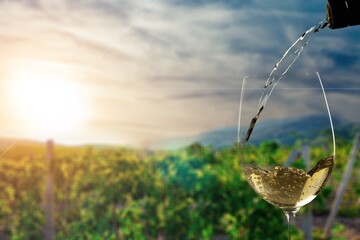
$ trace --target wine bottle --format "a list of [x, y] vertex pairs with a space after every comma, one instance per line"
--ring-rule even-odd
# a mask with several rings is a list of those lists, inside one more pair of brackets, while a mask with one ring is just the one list
[[359, 25], [360, 23], [360, 1], [358, 0], [329, 0], [327, 1], [326, 10], [326, 18], [328, 22], [331, 29], [335, 29], [342, 28], [350, 26]]

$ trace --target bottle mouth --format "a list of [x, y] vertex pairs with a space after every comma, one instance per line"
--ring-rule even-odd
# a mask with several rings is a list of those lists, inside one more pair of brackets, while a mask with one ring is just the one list
[[357, 0], [329, 0], [327, 1], [326, 12], [326, 18], [328, 22], [331, 29], [335, 29], [342, 28], [350, 26], [359, 25], [360, 23], [360, 2]]
[[348, 26], [348, 6], [346, 2], [346, 1], [333, 0], [329, 0], [327, 1], [326, 12], [326, 18], [328, 22], [331, 29], [343, 28]]

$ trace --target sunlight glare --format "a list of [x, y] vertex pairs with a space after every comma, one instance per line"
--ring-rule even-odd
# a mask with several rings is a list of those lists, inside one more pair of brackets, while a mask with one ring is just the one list
[[72, 79], [65, 78], [65, 77], [30, 71], [21, 71], [10, 81], [10, 93], [15, 110], [24, 123], [31, 132], [42, 135], [46, 134], [49, 137], [54, 137], [54, 135], [73, 130], [83, 122], [86, 116], [86, 111], [81, 92], [81, 86]]

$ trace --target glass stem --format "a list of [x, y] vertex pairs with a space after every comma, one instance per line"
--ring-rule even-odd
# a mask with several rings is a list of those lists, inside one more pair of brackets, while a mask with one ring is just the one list
[[290, 226], [295, 224], [295, 220], [296, 212], [298, 211], [288, 211], [284, 210], [284, 213], [286, 217], [288, 225], [288, 240], [291, 240]]

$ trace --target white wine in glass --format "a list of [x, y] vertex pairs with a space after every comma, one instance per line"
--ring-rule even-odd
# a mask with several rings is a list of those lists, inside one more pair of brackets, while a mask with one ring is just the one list
[[288, 214], [294, 214], [298, 212], [300, 208], [312, 201], [320, 192], [325, 185], [330, 174], [334, 163], [332, 156], [321, 159], [309, 172], [297, 168], [277, 166], [270, 170], [263, 169], [259, 167], [247, 165], [243, 167], [243, 171], [251, 187], [266, 201], [284, 210]]
[[[238, 139], [241, 144], [241, 149], [243, 156], [243, 172], [251, 187], [265, 200], [271, 204], [282, 209], [286, 215], [289, 227], [288, 234], [290, 240], [290, 222], [295, 218], [295, 214], [304, 206], [312, 201], [321, 191], [325, 185], [331, 173], [334, 164], [335, 148], [335, 138], [331, 116], [324, 88], [319, 73], [302, 73], [288, 76], [283, 81], [285, 87], [279, 87], [266, 96], [262, 95], [262, 99], [266, 98], [266, 103], [271, 95], [271, 100], [268, 107], [261, 99], [259, 101], [255, 101], [258, 91], [264, 92], [264, 88], [256, 87], [262, 77], [245, 77], [243, 81], [239, 113], [239, 135]], [[269, 124], [260, 127], [259, 132], [257, 132], [256, 123], [261, 122], [262, 116], [269, 122], [274, 122], [274, 118], [278, 120], [288, 118], [287, 113], [297, 115], [291, 119], [300, 119], [304, 116], [319, 115], [319, 113], [324, 113], [326, 122], [321, 123], [325, 129], [330, 127], [331, 133], [328, 137], [333, 144], [333, 150], [331, 154], [318, 160], [314, 167], [308, 171], [299, 168], [287, 167], [279, 165], [273, 166], [261, 166], [257, 163], [253, 164], [247, 164], [247, 145], [251, 145], [256, 146], [256, 140], [252, 142], [252, 133], [255, 138], [260, 138], [265, 128], [273, 128], [274, 135], [276, 136], [277, 127]], [[247, 130], [241, 139], [240, 134], [244, 127]], [[285, 134], [291, 134], [295, 129], [290, 129], [289, 133], [284, 130]], [[249, 118], [245, 123], [243, 120], [245, 114]], [[306, 136], [299, 134], [300, 141]], [[296, 129], [299, 133], [304, 132], [303, 129]], [[256, 109], [255, 114], [251, 114], [252, 109]], [[313, 124], [311, 121], [305, 124]], [[312, 87], [308, 87], [309, 83]]]

